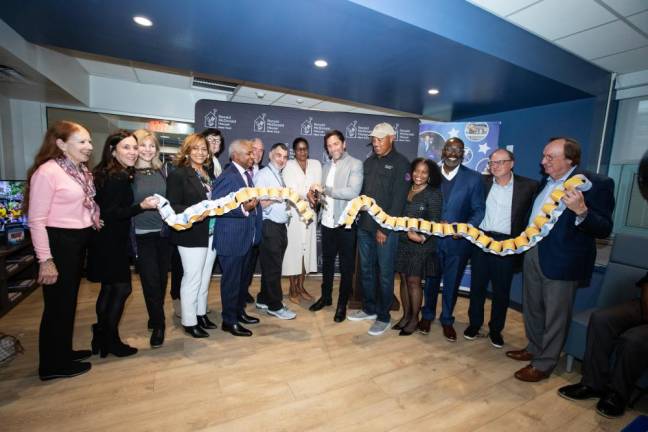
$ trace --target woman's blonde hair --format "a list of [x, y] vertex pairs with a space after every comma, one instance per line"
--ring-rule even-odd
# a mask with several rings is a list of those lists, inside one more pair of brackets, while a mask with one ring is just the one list
[[[156, 170], [160, 170], [163, 164], [160, 159], [160, 146], [159, 142], [155, 133], [146, 129], [139, 129], [132, 133], [137, 140], [138, 144], [143, 143], [145, 139], [150, 139], [155, 143], [156, 153], [154, 157], [151, 162], [151, 167]], [[136, 160], [135, 168], [149, 168], [144, 166], [138, 157], [137, 162]]]
[[198, 144], [202, 143], [207, 147], [208, 157], [203, 164], [208, 164], [212, 157], [212, 153], [206, 140], [201, 134], [194, 133], [189, 135], [185, 138], [178, 151], [175, 157], [174, 162], [175, 166], [190, 166], [191, 164], [189, 156], [192, 148]]

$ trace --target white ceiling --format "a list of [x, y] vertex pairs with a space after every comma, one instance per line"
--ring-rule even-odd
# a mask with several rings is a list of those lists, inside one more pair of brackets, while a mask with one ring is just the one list
[[[379, 108], [334, 102], [329, 100], [303, 96], [294, 94], [257, 88], [241, 84], [232, 94], [227, 93], [229, 101], [236, 102], [269, 105], [325, 111], [333, 111], [354, 112], [366, 114], [397, 115], [409, 115], [405, 113], [400, 113]], [[102, 61], [96, 55], [93, 59], [77, 57], [77, 59], [90, 75], [125, 80], [147, 84], [164, 86], [183, 89], [191, 89], [193, 78], [188, 71], [186, 74], [154, 70], [131, 65], [128, 61], [111, 60]]]
[[612, 72], [627, 73], [648, 70], [648, 0], [467, 0], [470, 2], [595, 64]]

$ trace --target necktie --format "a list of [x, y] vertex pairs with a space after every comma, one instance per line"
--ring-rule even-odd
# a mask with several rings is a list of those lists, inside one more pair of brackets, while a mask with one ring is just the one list
[[247, 180], [248, 186], [249, 187], [254, 187], [254, 183], [253, 182], [251, 173], [251, 169], [247, 169], [249, 170], [245, 170], [245, 175]]

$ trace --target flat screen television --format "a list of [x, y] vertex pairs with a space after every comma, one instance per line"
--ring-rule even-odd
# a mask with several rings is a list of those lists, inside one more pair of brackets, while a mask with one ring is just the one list
[[21, 227], [27, 229], [27, 217], [24, 213], [22, 208], [26, 184], [25, 180], [0, 180], [0, 232], [5, 233], [8, 228]]

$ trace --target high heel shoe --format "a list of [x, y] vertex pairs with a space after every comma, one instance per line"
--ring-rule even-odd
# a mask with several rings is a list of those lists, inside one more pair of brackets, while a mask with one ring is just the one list
[[92, 331], [93, 335], [91, 343], [91, 350], [93, 355], [95, 355], [99, 354], [101, 346], [102, 334], [101, 328], [100, 328], [98, 323], [92, 325]]

